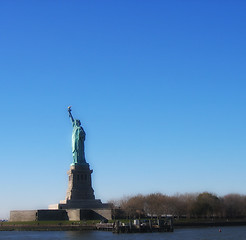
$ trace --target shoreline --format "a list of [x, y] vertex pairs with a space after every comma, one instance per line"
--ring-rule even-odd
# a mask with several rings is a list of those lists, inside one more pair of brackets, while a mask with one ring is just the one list
[[81, 226], [67, 225], [62, 226], [54, 225], [7, 225], [3, 226], [0, 226], [0, 232], [3, 231], [86, 231], [97, 230], [95, 225], [79, 225]]
[[189, 222], [175, 223], [174, 221], [174, 229], [177, 228], [181, 228], [198, 227], [219, 227], [236, 226], [246, 226], [246, 221], [230, 221], [232, 222], [224, 221], [220, 221], [212, 222], [214, 221], [210, 221], [206, 222]]
[[[21, 222], [10, 224], [12, 223], [8, 222], [6, 223], [1, 223], [0, 226], [0, 232], [3, 231], [103, 231], [98, 229], [97, 230], [96, 224], [81, 224], [77, 223], [65, 224], [63, 222], [55, 223], [57, 224], [51, 223], [42, 223], [38, 222], [28, 223], [19, 223]], [[246, 226], [246, 220], [244, 219], [242, 220], [233, 220], [227, 221], [229, 220], [221, 221], [223, 220], [209, 221], [174, 221], [173, 225], [174, 227], [174, 232], [176, 228], [177, 229], [182, 228], [205, 227], [218, 227], [241, 226]]]

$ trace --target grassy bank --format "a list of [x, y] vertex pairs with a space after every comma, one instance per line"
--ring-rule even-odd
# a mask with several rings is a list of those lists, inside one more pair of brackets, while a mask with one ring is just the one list
[[0, 223], [0, 231], [11, 231], [15, 230], [20, 231], [76, 231], [91, 230], [95, 230], [95, 225], [100, 221], [91, 220], [87, 220], [89, 221], [38, 221], [18, 222], [4, 222]]
[[240, 219], [222, 219], [218, 218], [212, 219], [205, 218], [207, 219], [174, 219], [174, 227], [183, 227], [208, 226], [239, 226], [246, 225], [246, 218]]
[[14, 222], [2, 222], [1, 221], [0, 226], [4, 226], [17, 225], [15, 226], [22, 225], [38, 226], [49, 225], [65, 226], [72, 225], [95, 225], [95, 224], [100, 222], [100, 220], [85, 220], [87, 221], [80, 220], [82, 221], [36, 221]]
[[[88, 220], [84, 221], [41, 221], [19, 222], [0, 222], [0, 231], [58, 231], [77, 231], [96, 230], [96, 224], [100, 222], [99, 220]], [[246, 219], [174, 219], [174, 228], [179, 227], [199, 227], [220, 226], [246, 226]], [[124, 219], [120, 220], [120, 221], [127, 224], [130, 220]], [[109, 221], [113, 223], [113, 220]]]

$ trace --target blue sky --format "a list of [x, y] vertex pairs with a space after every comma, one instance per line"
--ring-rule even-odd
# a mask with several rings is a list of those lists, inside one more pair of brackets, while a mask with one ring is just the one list
[[72, 128], [67, 112], [67, 106], [72, 105], [74, 117], [80, 119], [87, 134], [85, 145], [86, 151], [86, 158], [93, 170], [93, 185], [96, 197], [104, 201], [138, 193], [144, 194], [158, 192], [168, 194], [209, 191], [221, 195], [232, 193], [246, 194], [245, 182], [246, 156], [246, 116], [245, 112], [246, 100], [246, 44], [246, 3], [242, 1], [193, 1], [131, 0], [117, 1], [113, 0], [97, 1], [26, 1], [9, 0], [0, 2], [0, 93], [1, 109], [0, 140], [1, 181], [0, 218], [8, 217], [10, 209], [45, 209], [49, 204], [56, 203], [65, 198], [68, 180], [66, 173], [72, 160], [71, 145], [71, 136]]

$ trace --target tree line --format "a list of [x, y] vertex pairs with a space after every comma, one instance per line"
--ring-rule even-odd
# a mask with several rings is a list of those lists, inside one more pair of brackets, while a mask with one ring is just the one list
[[170, 215], [180, 218], [182, 217], [189, 218], [241, 218], [246, 217], [246, 195], [234, 194], [228, 194], [222, 197], [220, 197], [212, 193], [206, 192], [195, 194], [178, 194], [171, 196], [166, 195], [161, 193], [154, 193], [146, 195], [142, 195], [140, 194], [133, 196], [111, 201], [111, 205], [113, 210], [113, 213], [116, 217], [120, 215], [127, 218], [154, 217], [158, 217]]

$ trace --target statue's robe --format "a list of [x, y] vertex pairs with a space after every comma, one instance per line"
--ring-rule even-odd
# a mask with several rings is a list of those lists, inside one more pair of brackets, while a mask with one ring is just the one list
[[85, 136], [85, 132], [81, 126], [77, 126], [74, 121], [73, 125], [72, 140], [72, 145], [73, 159], [74, 163], [78, 163], [78, 164], [86, 162], [85, 161], [84, 146]]

